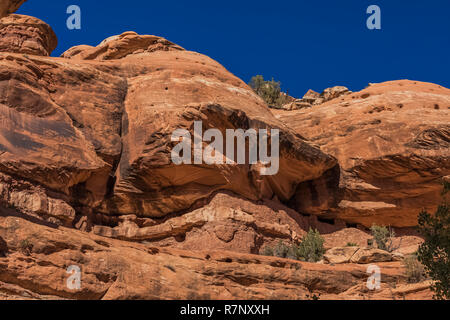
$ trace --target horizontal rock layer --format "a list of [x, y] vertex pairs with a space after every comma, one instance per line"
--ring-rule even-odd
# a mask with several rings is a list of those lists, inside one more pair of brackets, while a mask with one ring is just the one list
[[12, 14], [0, 19], [0, 52], [10, 52], [43, 56], [49, 56], [57, 46], [57, 38], [51, 27], [44, 22], [36, 18], [17, 14]]
[[[0, 257], [0, 299], [208, 299], [306, 299], [314, 294], [323, 299], [419, 299], [430, 297], [429, 282], [407, 285], [400, 262], [377, 263], [383, 275], [381, 289], [370, 293], [365, 284], [369, 276], [364, 265], [341, 264], [333, 266], [300, 262], [292, 260], [215, 250], [202, 250], [188, 251], [170, 248], [159, 248], [147, 245], [109, 239], [62, 227], [55, 229], [26, 221], [18, 217], [0, 217], [0, 247], [3, 251]], [[69, 289], [67, 285], [69, 275], [66, 271], [69, 266], [79, 266], [81, 273], [80, 290]]]

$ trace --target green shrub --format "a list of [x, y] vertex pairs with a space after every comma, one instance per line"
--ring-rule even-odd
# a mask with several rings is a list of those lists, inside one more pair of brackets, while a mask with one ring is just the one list
[[323, 247], [324, 242], [323, 238], [318, 231], [310, 228], [308, 232], [302, 239], [302, 240], [296, 249], [296, 255], [298, 260], [310, 262], [316, 262], [321, 260], [325, 252], [324, 245]]
[[280, 240], [274, 247], [266, 246], [262, 251], [262, 255], [269, 256], [273, 256], [283, 258], [287, 258], [296, 259], [295, 252], [295, 245], [287, 245], [282, 241]]
[[267, 246], [263, 249], [262, 254], [268, 256], [274, 256], [282, 258], [286, 258], [310, 262], [316, 262], [321, 260], [325, 251], [323, 246], [324, 240], [318, 231], [310, 229], [308, 233], [303, 237], [301, 241], [298, 245], [294, 244], [286, 245], [281, 239], [279, 242], [274, 248]]
[[345, 245], [348, 247], [358, 247], [358, 244], [350, 242], [349, 242]]
[[386, 247], [388, 239], [389, 232], [387, 228], [385, 226], [381, 226], [373, 225], [371, 228], [371, 232], [374, 239], [379, 249], [386, 250]]
[[309, 293], [311, 294], [306, 294], [306, 300], [311, 300], [315, 301], [320, 300], [320, 298], [321, 294], [318, 294], [318, 295], [312, 292]]
[[385, 226], [379, 226], [374, 224], [371, 228], [371, 232], [375, 242], [376, 242], [378, 248], [386, 251], [391, 252], [399, 248], [400, 244], [399, 245], [394, 247], [393, 243], [394, 237], [395, 239], [395, 234], [394, 230], [390, 227], [388, 228]]
[[267, 246], [263, 249], [263, 253], [262, 254], [266, 256], [274, 256], [274, 252], [273, 248], [272, 248], [268, 246]]
[[22, 253], [26, 255], [30, 255], [33, 248], [33, 246], [29, 240], [25, 239], [26, 240], [21, 240], [21, 242], [19, 244], [20, 250]]
[[405, 274], [407, 278], [407, 281], [411, 283], [416, 283], [422, 281], [426, 279], [425, 269], [423, 265], [419, 262], [416, 254], [413, 254], [408, 256], [403, 260], [403, 264], [405, 268]]
[[419, 247], [418, 254], [418, 259], [425, 267], [426, 274], [435, 282], [431, 287], [435, 294], [434, 298], [439, 299], [450, 299], [450, 209], [450, 205], [447, 197], [450, 190], [450, 182], [444, 182], [443, 201], [438, 207], [436, 212], [433, 216], [424, 211], [420, 214], [418, 220], [419, 230], [424, 238], [424, 243]]
[[283, 242], [280, 240], [278, 244], [272, 249], [273, 253], [273, 257], [274, 256], [282, 258], [297, 259], [295, 252], [295, 244], [287, 245]]
[[274, 247], [274, 256], [284, 258], [288, 257], [287, 256], [289, 251], [289, 247], [280, 240], [278, 244]]
[[249, 85], [270, 107], [281, 108], [285, 104], [289, 102], [287, 96], [281, 92], [281, 83], [273, 80], [269, 81], [264, 80], [263, 76], [258, 75], [251, 78]]

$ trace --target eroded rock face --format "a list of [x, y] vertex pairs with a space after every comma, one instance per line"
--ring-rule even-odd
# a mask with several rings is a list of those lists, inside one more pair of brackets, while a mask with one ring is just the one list
[[[62, 227], [57, 229], [29, 222], [17, 217], [3, 217], [4, 211], [0, 208], [0, 240], [4, 238], [8, 251], [5, 256], [0, 258], [0, 299], [181, 299], [185, 300], [208, 299], [306, 299], [312, 293], [321, 295], [321, 299], [367, 299], [370, 295], [371, 299], [426, 299], [431, 297], [429, 281], [408, 286], [401, 262], [377, 263], [383, 275], [382, 289], [370, 293], [365, 284], [368, 277], [366, 265], [342, 264], [334, 266], [301, 262], [273, 257], [268, 257], [218, 250], [182, 250], [170, 248], [158, 248], [154, 246], [105, 238]], [[80, 266], [81, 274], [81, 290], [70, 290], [66, 284], [69, 276], [66, 271], [68, 266]]]
[[341, 86], [333, 86], [335, 87], [328, 88], [323, 91], [319, 97], [321, 100], [316, 101], [314, 104], [318, 105], [319, 104], [333, 100], [342, 96], [347, 95], [352, 93], [347, 87]]
[[347, 246], [345, 247], [337, 247], [327, 250], [327, 251], [324, 255], [324, 260], [329, 263], [332, 264], [349, 263], [351, 259], [359, 249], [359, 247], [351, 246]]
[[[336, 159], [325, 154], [275, 118], [261, 99], [245, 84], [216, 62], [200, 54], [186, 51], [162, 38], [127, 33], [104, 40], [97, 48], [72, 49], [62, 56], [72, 59], [51, 58], [0, 52], [0, 115], [3, 125], [0, 130], [0, 169], [5, 175], [17, 177], [17, 181], [37, 184], [52, 193], [51, 198], [62, 200], [76, 211], [76, 219], [72, 219], [77, 226], [89, 231], [93, 223], [117, 226], [117, 215], [135, 215], [140, 218], [161, 218], [169, 214], [188, 209], [220, 190], [229, 190], [240, 196], [253, 200], [277, 198], [285, 202], [292, 197], [299, 183], [318, 178], [326, 171], [336, 166]], [[225, 136], [225, 129], [257, 129], [276, 128], [280, 130], [280, 161], [278, 174], [271, 176], [260, 176], [259, 165], [176, 165], [171, 162], [171, 151], [174, 145], [170, 138], [175, 129], [186, 129], [192, 133], [194, 121], [202, 121], [204, 130], [217, 127]], [[5, 195], [4, 203], [11, 203], [10, 195]]]
[[7, 15], [15, 12], [26, 0], [2, 0], [0, 3], [0, 18], [2, 18]]
[[50, 58], [4, 53], [0, 53], [0, 118], [3, 125], [0, 129], [0, 171], [6, 175], [13, 176], [21, 183], [29, 182], [52, 193], [56, 198], [63, 199], [73, 206], [81, 206], [93, 207], [99, 204], [107, 193], [110, 174], [120, 157], [121, 149], [120, 132], [123, 100], [126, 92], [126, 80], [86, 66], [76, 65], [72, 66]]
[[184, 49], [177, 45], [161, 37], [150, 35], [138, 35], [137, 33], [129, 31], [119, 35], [113, 36], [104, 40], [96, 47], [82, 45], [71, 48], [61, 55], [64, 58], [86, 60], [111, 60], [120, 59], [132, 55], [143, 55], [157, 51], [184, 51]]
[[17, 14], [12, 14], [0, 19], [0, 52], [9, 52], [27, 54], [42, 56], [49, 56], [56, 47], [57, 45], [57, 38], [51, 27], [44, 22], [36, 18]]
[[[293, 207], [300, 211], [322, 215], [330, 218], [337, 217], [351, 223], [360, 223], [369, 227], [374, 223], [401, 227], [417, 225], [417, 214], [424, 208], [432, 212], [441, 201], [442, 179], [450, 173], [450, 90], [434, 84], [403, 80], [372, 85], [363, 91], [335, 99], [312, 109], [289, 112], [278, 111], [280, 119], [306, 137], [321, 146], [322, 150], [337, 157], [340, 167], [340, 172], [301, 184]], [[340, 176], [340, 187], [336, 188], [330, 181], [336, 181]]]
[[353, 256], [351, 257], [350, 262], [354, 263], [363, 264], [382, 262], [388, 262], [393, 260], [393, 255], [390, 253], [386, 251], [378, 249], [370, 248], [362, 248], [358, 250], [357, 250]]
[[[6, 52], [0, 54], [0, 298], [62, 299], [303, 299], [313, 291], [325, 299], [366, 299], [366, 267], [344, 263], [334, 267], [256, 255], [266, 246], [272, 246], [281, 241], [296, 243], [311, 226], [324, 235], [326, 248], [343, 246], [348, 240], [363, 245], [370, 236], [361, 227], [345, 229], [346, 223], [368, 222], [342, 213], [340, 207], [353, 205], [354, 198], [347, 196], [351, 179], [344, 189], [340, 184], [341, 170], [335, 158], [304, 138], [302, 129], [278, 120], [263, 102], [248, 86], [210, 58], [184, 49], [160, 37], [139, 35], [129, 32], [106, 39], [98, 47], [78, 46], [70, 49], [60, 58], [47, 57], [56, 45], [46, 25], [34, 18], [14, 15], [7, 17], [0, 44]], [[174, 165], [170, 160], [172, 146], [171, 135], [175, 129], [185, 129], [192, 133], [194, 121], [202, 121], [204, 128], [231, 129], [258, 129], [275, 128], [280, 130], [280, 167], [277, 175], [263, 177], [259, 171], [262, 165]], [[377, 262], [382, 269], [384, 282], [382, 290], [370, 298], [430, 298], [429, 282], [407, 287], [400, 262], [383, 263], [379, 256], [364, 251], [355, 263]], [[74, 292], [66, 287], [67, 268], [70, 264], [79, 266], [83, 272], [82, 289]], [[445, 140], [445, 134], [427, 131], [414, 142], [433, 153], [436, 139]], [[306, 213], [327, 213], [324, 218], [342, 216], [341, 220], [320, 220], [316, 215], [302, 216], [280, 202]], [[419, 240], [411, 236], [404, 252], [416, 251]], [[434, 168], [430, 171], [418, 171], [421, 178], [429, 173], [430, 180], [444, 172]], [[325, 150], [342, 157], [319, 139], [315, 139]], [[388, 214], [381, 211], [383, 224], [391, 221]], [[344, 175], [358, 171], [343, 165]], [[370, 200], [358, 204], [373, 208]]]
[[62, 199], [53, 198], [44, 188], [25, 181], [17, 180], [0, 172], [0, 205], [7, 207], [12, 207], [30, 216], [40, 219], [44, 219], [45, 221], [57, 224], [62, 224], [71, 227], [75, 217], [75, 210]]
[[162, 220], [143, 218], [139, 218], [134, 215], [130, 216], [122, 216], [118, 226], [113, 228], [106, 226], [94, 226], [93, 231], [97, 235], [131, 241], [144, 241], [156, 246], [172, 247], [188, 250], [197, 250], [212, 249], [229, 250], [237, 252], [259, 254], [267, 246], [274, 247], [280, 239], [288, 243], [298, 243], [307, 230], [311, 227], [318, 230], [321, 234], [334, 232], [342, 228], [342, 225], [333, 225], [319, 222], [315, 216], [305, 217], [275, 201], [265, 200], [260, 203], [255, 203], [232, 194], [221, 192], [213, 196], [205, 206], [179, 216], [168, 217]]
[[[132, 32], [117, 37], [113, 37], [93, 50], [103, 52], [105, 47], [119, 49], [112, 51], [121, 54], [117, 56], [113, 55], [101, 56], [99, 60], [121, 58], [112, 62], [118, 70], [114, 73], [126, 78], [128, 87], [122, 120], [122, 154], [115, 177], [114, 192], [106, 199], [98, 210], [104, 214], [132, 214], [149, 217], [161, 217], [169, 213], [188, 209], [198, 201], [219, 190], [228, 190], [253, 200], [276, 197], [287, 201], [295, 190], [294, 186], [300, 182], [321, 174], [336, 164], [334, 159], [326, 155], [277, 121], [263, 102], [248, 86], [211, 59], [197, 53], [189, 52], [171, 44], [157, 49], [146, 49], [149, 43], [165, 41], [152, 36], [138, 36]], [[171, 160], [171, 151], [174, 145], [170, 138], [175, 129], [187, 129], [193, 134], [193, 121], [202, 121], [204, 131], [209, 128], [219, 129], [225, 137], [225, 129], [252, 129], [280, 128], [280, 169], [277, 175], [265, 177], [259, 175], [258, 165], [174, 165]], [[80, 52], [79, 58], [97, 59], [96, 55], [88, 54]], [[103, 68], [99, 62], [96, 68]]]
[[[394, 255], [386, 251], [378, 249], [372, 248], [362, 248], [354, 246], [349, 246], [345, 247], [336, 247], [328, 250], [324, 255], [325, 261], [331, 264], [354, 263], [361, 264], [365, 264], [381, 262], [389, 262], [394, 260]], [[400, 260], [400, 254], [397, 254], [395, 259]]]
[[352, 92], [348, 88], [341, 86], [337, 86], [325, 89], [321, 94], [310, 89], [301, 99], [297, 99], [283, 106], [282, 109], [289, 111], [303, 109], [312, 107], [329, 101], [341, 97], [341, 96], [350, 94]]

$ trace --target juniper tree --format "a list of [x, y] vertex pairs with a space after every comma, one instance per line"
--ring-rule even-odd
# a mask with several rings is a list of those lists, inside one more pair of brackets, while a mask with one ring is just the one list
[[450, 254], [450, 205], [447, 198], [450, 187], [450, 182], [444, 182], [443, 201], [437, 208], [435, 215], [430, 215], [427, 211], [422, 211], [419, 215], [418, 220], [419, 230], [424, 238], [424, 243], [419, 247], [418, 254], [418, 259], [425, 267], [426, 274], [435, 282], [431, 287], [435, 294], [434, 299], [450, 299], [450, 262], [449, 258]]

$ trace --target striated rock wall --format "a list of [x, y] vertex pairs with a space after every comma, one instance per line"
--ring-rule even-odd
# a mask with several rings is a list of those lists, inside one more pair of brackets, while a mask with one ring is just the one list
[[403, 227], [417, 225], [417, 214], [423, 209], [433, 212], [441, 199], [442, 179], [450, 174], [450, 90], [435, 84], [404, 80], [372, 85], [363, 91], [333, 100], [310, 110], [279, 113], [280, 119], [306, 137], [321, 146], [322, 150], [336, 157], [339, 162], [340, 174], [335, 174], [333, 181], [340, 177], [340, 186], [338, 190], [335, 184], [328, 183], [322, 178], [301, 184], [296, 195], [294, 207], [301, 212], [319, 214], [330, 218], [336, 217], [351, 223], [359, 223], [369, 226], [373, 223]]
[[139, 218], [134, 215], [122, 216], [117, 226], [113, 228], [106, 226], [94, 226], [93, 233], [103, 236], [130, 241], [143, 241], [158, 246], [168, 246], [188, 250], [219, 249], [247, 253], [259, 254], [265, 246], [277, 246], [279, 239], [289, 243], [298, 243], [310, 227], [327, 234], [340, 230], [342, 225], [332, 225], [318, 221], [315, 216], [305, 217], [275, 201], [265, 200], [260, 203], [256, 203], [240, 198], [234, 194], [221, 192], [214, 195], [206, 205], [185, 214], [170, 216], [162, 220]]
[[[411, 226], [416, 224], [415, 216], [422, 207], [432, 210], [438, 201], [440, 179], [449, 175], [449, 90], [435, 85], [405, 81], [380, 84], [354, 94], [342, 87], [331, 88], [320, 95], [310, 90], [302, 102], [318, 107], [290, 112], [271, 111], [248, 86], [215, 61], [203, 55], [188, 51], [161, 37], [128, 32], [108, 38], [95, 47], [82, 45], [71, 48], [59, 58], [48, 57], [56, 45], [56, 37], [50, 27], [38, 19], [19, 15], [9, 15], [0, 21], [0, 299], [304, 299], [313, 292], [323, 299], [359, 299], [430, 298], [429, 281], [407, 286], [403, 267], [396, 257], [416, 251], [421, 239], [405, 230], [394, 240], [406, 243], [395, 255], [364, 248], [370, 236], [364, 228], [372, 223]], [[275, 176], [263, 176], [258, 172], [262, 165], [174, 165], [170, 160], [173, 130], [183, 128], [193, 133], [194, 121], [202, 121], [204, 129], [280, 129], [280, 169]], [[328, 255], [324, 261], [314, 264], [258, 255], [266, 246], [298, 242], [310, 227], [317, 229], [324, 237]], [[366, 287], [366, 263], [375, 262], [383, 269], [383, 288], [374, 295]], [[83, 273], [83, 290], [74, 291], [66, 288], [67, 266], [78, 265]], [[10, 14], [24, 1], [1, 1], [0, 14]], [[341, 249], [350, 241], [362, 247]]]
[[9, 52], [27, 54], [42, 56], [49, 56], [53, 50], [57, 47], [57, 38], [51, 27], [44, 22], [36, 18], [22, 15], [12, 14], [0, 19], [0, 35], [1, 39], [0, 44], [0, 52]]
[[[259, 256], [220, 250], [182, 250], [171, 248], [162, 248], [101, 237], [66, 228], [55, 229], [26, 221], [16, 217], [2, 217], [0, 208], [0, 250], [7, 250], [7, 258], [0, 258], [0, 299], [101, 299], [105, 300], [124, 299], [247, 299], [255, 300], [268, 299], [306, 299], [312, 292], [324, 299], [422, 299], [431, 297], [429, 281], [408, 285], [400, 262], [377, 262], [384, 277], [381, 289], [370, 293], [366, 286], [368, 275], [365, 265], [345, 264], [334, 265], [316, 264], [280, 258]], [[71, 265], [80, 266], [82, 290], [69, 290], [66, 285], [68, 277], [66, 270]], [[3, 243], [3, 249], [1, 239], [7, 239]]]
[[[109, 38], [97, 47], [72, 49], [61, 58], [50, 58], [9, 53], [0, 53], [0, 112], [4, 123], [0, 140], [0, 168], [4, 173], [49, 189], [74, 208], [77, 213], [74, 223], [87, 219], [84, 229], [97, 223], [117, 225], [118, 221], [114, 217], [121, 215], [135, 215], [139, 217], [158, 218], [190, 208], [220, 190], [228, 190], [252, 200], [277, 198], [286, 202], [293, 196], [297, 185], [303, 181], [319, 178], [323, 173], [336, 165], [336, 160], [323, 152], [277, 120], [263, 102], [249, 87], [211, 59], [197, 53], [186, 51], [162, 38], [128, 33]], [[225, 129], [280, 128], [280, 170], [276, 176], [260, 176], [258, 165], [187, 165], [175, 166], [170, 159], [173, 143], [170, 138], [175, 129], [183, 128], [192, 131], [195, 120], [203, 121], [204, 130], [215, 127], [225, 133]]]

